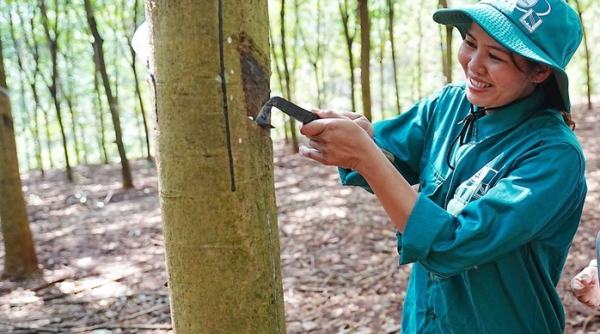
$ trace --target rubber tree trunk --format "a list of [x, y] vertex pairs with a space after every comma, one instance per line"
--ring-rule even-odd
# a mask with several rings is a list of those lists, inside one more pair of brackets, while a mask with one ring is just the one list
[[174, 331], [179, 334], [224, 333], [286, 333], [282, 292], [279, 245], [274, 186], [272, 144], [268, 131], [260, 127], [252, 120], [269, 96], [270, 62], [269, 58], [267, 0], [248, 1], [244, 0], [194, 1], [146, 0], [150, 45], [150, 69], [155, 74], [157, 102], [155, 137], [160, 200]]
[[36, 254], [23, 194], [19, 170], [13, 121], [3, 62], [2, 43], [0, 39], [0, 220], [5, 248], [4, 267], [2, 278], [21, 280], [39, 276], [41, 272], [38, 266]]

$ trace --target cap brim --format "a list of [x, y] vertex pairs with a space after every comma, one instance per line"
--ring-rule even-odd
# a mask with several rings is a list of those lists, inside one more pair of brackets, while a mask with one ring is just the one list
[[[483, 4], [478, 4], [459, 8], [446, 8], [437, 10], [433, 15], [433, 19], [438, 23], [445, 25], [450, 25], [456, 27], [464, 38], [472, 22], [476, 23], [496, 41], [509, 50], [515, 53], [531, 60], [551, 67], [556, 78], [565, 105], [566, 111], [570, 112], [570, 101], [568, 93], [568, 78], [566, 72], [541, 49], [536, 44], [531, 41], [527, 35], [512, 23], [500, 12], [495, 8], [491, 6]], [[489, 27], [495, 27], [491, 31]]]

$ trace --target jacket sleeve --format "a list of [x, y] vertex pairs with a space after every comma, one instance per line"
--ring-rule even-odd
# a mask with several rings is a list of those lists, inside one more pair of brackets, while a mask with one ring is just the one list
[[[424, 154], [423, 150], [433, 113], [437, 104], [440, 92], [427, 98], [418, 101], [412, 108], [393, 119], [381, 121], [374, 124], [374, 140], [379, 147], [386, 152], [389, 160], [393, 163], [396, 168], [410, 184], [417, 184], [419, 181], [420, 170], [419, 165], [421, 162]], [[359, 186], [372, 193], [372, 191], [365, 179], [357, 172], [347, 169], [339, 168], [342, 185]]]
[[[579, 149], [571, 144], [564, 142], [536, 146], [513, 161], [508, 173], [500, 178], [494, 187], [480, 198], [468, 203], [455, 217], [421, 193], [407, 223], [404, 233], [399, 236], [400, 263], [404, 264], [418, 261], [430, 271], [442, 276], [449, 276], [493, 260], [517, 249], [528, 243], [557, 237], [562, 230], [574, 234], [578, 225], [585, 195], [587, 190], [584, 177], [585, 162]], [[562, 252], [570, 246], [571, 236], [559, 236], [551, 247]]]

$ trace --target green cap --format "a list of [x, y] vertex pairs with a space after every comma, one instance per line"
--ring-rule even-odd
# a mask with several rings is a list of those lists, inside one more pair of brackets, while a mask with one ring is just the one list
[[509, 50], [535, 62], [547, 65], [552, 68], [566, 111], [570, 112], [571, 108], [568, 85], [568, 78], [564, 69], [581, 43], [583, 34], [582, 27], [578, 14], [564, 0], [485, 0], [473, 5], [457, 8], [438, 9], [433, 15], [433, 19], [440, 24], [456, 26], [464, 38], [472, 22], [476, 23], [494, 39]]

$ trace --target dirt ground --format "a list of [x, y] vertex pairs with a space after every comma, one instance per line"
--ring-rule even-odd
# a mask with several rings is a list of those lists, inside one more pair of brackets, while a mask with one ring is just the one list
[[[118, 166], [75, 167], [76, 184], [66, 184], [62, 171], [49, 171], [44, 179], [34, 172], [22, 175], [39, 261], [43, 269], [43, 277], [33, 282], [0, 282], [0, 333], [172, 333], [165, 271], [163, 242], [155, 167], [143, 161], [132, 161], [136, 190], [122, 192]], [[276, 145], [275, 172], [284, 292], [288, 334], [313, 333], [398, 333], [400, 315], [410, 266], [398, 266], [394, 229], [374, 197], [359, 188], [340, 187], [335, 168], [323, 167], [297, 155], [288, 155], [286, 146]], [[578, 123], [577, 131], [586, 152], [589, 191], [582, 222], [558, 287], [566, 310], [567, 334], [600, 333], [600, 313], [579, 304], [569, 293], [569, 279], [584, 266], [595, 252], [594, 240], [599, 224], [600, 169], [599, 110], [576, 110], [574, 114]], [[5, 251], [0, 242], [0, 271]]]

